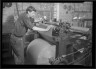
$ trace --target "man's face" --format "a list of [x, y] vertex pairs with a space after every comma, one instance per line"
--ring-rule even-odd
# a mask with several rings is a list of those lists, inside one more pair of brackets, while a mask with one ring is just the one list
[[33, 11], [31, 12], [29, 12], [29, 16], [32, 17], [36, 16], [35, 15], [35, 12]]

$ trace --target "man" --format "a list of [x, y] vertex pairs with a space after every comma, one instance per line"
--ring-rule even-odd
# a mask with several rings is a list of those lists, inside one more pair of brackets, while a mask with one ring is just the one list
[[15, 23], [15, 27], [11, 36], [11, 41], [13, 45], [12, 44], [13, 51], [15, 55], [15, 63], [18, 64], [24, 64], [24, 45], [25, 47], [24, 43], [23, 38], [26, 33], [28, 29], [40, 31], [47, 31], [53, 26], [49, 26], [45, 29], [44, 29], [34, 26], [33, 21], [34, 23], [34, 18], [36, 11], [36, 9], [34, 7], [30, 6], [26, 9], [26, 12], [25, 12], [20, 15], [19, 16]]

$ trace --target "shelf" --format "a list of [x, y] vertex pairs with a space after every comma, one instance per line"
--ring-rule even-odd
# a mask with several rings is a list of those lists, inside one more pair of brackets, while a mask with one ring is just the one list
[[92, 21], [94, 19], [71, 19], [74, 20], [81, 20], [88, 21]]
[[91, 13], [93, 12], [87, 11], [74, 11], [74, 13]]

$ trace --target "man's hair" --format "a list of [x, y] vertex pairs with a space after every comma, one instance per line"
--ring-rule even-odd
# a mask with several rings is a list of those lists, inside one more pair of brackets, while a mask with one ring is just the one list
[[28, 13], [28, 11], [31, 12], [33, 11], [36, 12], [36, 10], [33, 6], [29, 6], [26, 10], [26, 13]]

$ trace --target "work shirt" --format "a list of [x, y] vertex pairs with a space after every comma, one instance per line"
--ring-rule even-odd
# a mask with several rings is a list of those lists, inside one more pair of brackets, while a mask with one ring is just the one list
[[31, 18], [27, 17], [26, 13], [22, 13], [17, 20], [15, 24], [15, 28], [13, 34], [16, 36], [20, 37], [24, 36], [28, 29], [32, 29], [34, 25], [34, 23], [33, 25], [34, 19], [33, 18], [29, 19]]

